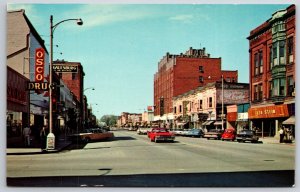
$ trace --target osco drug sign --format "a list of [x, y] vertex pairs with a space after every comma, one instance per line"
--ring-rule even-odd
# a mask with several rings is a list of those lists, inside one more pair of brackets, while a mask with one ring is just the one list
[[44, 81], [44, 68], [45, 58], [44, 60], [45, 56], [45, 52], [43, 48], [38, 48], [37, 50], [36, 48], [35, 55], [35, 82], [39, 82]]

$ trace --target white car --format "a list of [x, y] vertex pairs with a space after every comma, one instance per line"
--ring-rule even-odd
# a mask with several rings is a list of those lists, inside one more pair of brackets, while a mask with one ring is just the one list
[[145, 135], [150, 131], [153, 129], [151, 128], [144, 127], [146, 128], [143, 127], [141, 127], [137, 129], [137, 134], [141, 135]]

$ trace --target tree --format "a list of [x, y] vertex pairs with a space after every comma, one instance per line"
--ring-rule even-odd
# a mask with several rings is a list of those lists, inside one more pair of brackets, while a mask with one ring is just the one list
[[102, 116], [100, 120], [101, 122], [105, 122], [107, 126], [114, 126], [117, 122], [118, 117], [114, 115], [106, 115]]

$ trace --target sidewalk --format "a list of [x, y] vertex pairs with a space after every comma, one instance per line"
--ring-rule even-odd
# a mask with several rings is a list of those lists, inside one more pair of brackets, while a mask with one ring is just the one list
[[265, 138], [259, 137], [259, 141], [260, 141], [265, 144], [265, 143], [272, 144], [282, 144], [291, 145], [295, 146], [295, 144], [296, 146], [295, 141], [290, 142], [292, 143], [279, 143], [279, 139], [274, 137], [263, 137]]
[[55, 144], [55, 149], [46, 151], [43, 152], [39, 147], [31, 147], [13, 148], [7, 148], [6, 151], [7, 155], [18, 155], [35, 154], [41, 154], [54, 153], [62, 151], [64, 149], [69, 146], [72, 142], [64, 138], [58, 138]]

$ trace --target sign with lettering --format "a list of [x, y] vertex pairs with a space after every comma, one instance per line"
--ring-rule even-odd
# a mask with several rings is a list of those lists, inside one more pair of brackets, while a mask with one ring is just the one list
[[44, 60], [45, 56], [45, 52], [43, 48], [37, 48], [35, 52], [35, 82], [40, 82], [44, 81], [44, 68], [45, 58]]
[[287, 117], [289, 116], [288, 109], [287, 105], [285, 104], [281, 105], [267, 106], [263, 107], [251, 108], [248, 110], [249, 119], [253, 119], [270, 118]]
[[78, 71], [78, 67], [77, 65], [73, 65], [57, 64], [53, 64], [52, 69], [54, 72], [63, 73], [77, 73]]
[[49, 90], [50, 88], [54, 89], [55, 86], [54, 85], [52, 86], [47, 82], [28, 82], [27, 87], [28, 90]]

